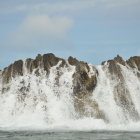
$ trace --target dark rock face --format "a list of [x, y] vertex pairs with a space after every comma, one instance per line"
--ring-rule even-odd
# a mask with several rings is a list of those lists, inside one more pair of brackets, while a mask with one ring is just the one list
[[[75, 99], [75, 104], [76, 112], [79, 112], [79, 114], [81, 117], [84, 116], [96, 116], [96, 118], [104, 118], [104, 116], [103, 112], [99, 110], [98, 104], [94, 101], [92, 99], [92, 95], [93, 91], [95, 88], [97, 84], [97, 78], [98, 72], [96, 68], [94, 67], [92, 67], [90, 68], [88, 64], [84, 62], [78, 60], [72, 57], [69, 57], [68, 60], [69, 64], [70, 64], [76, 67], [76, 71], [73, 75], [73, 84], [74, 86], [73, 93], [76, 98]], [[87, 112], [86, 107], [87, 106], [91, 108], [94, 108], [94, 112], [92, 109], [90, 112]], [[90, 69], [92, 69], [92, 72], [93, 70], [95, 74], [90, 77], [88, 73], [91, 71]]]
[[126, 115], [126, 119], [129, 115], [134, 121], [139, 120], [140, 118], [137, 111], [136, 110], [133, 102], [129, 92], [128, 87], [126, 87], [125, 79], [124, 79], [120, 65], [127, 67], [127, 65], [128, 65], [133, 68], [137, 66], [137, 67], [140, 66], [140, 61], [139, 57], [135, 57], [131, 58], [127, 61], [124, 61], [119, 55], [112, 60], [107, 61], [107, 62], [108, 63], [104, 62], [102, 64], [104, 68], [104, 69], [108, 69], [108, 77], [110, 77], [110, 80], [112, 83], [113, 86], [114, 81], [119, 81], [115, 84], [113, 94], [114, 92], [114, 98], [116, 102], [116, 104], [122, 108], [125, 113], [124, 115]]
[[134, 68], [137, 68], [140, 72], [140, 56], [134, 56], [136, 57], [132, 57], [125, 62], [131, 67]]
[[[140, 56], [134, 56], [136, 57], [132, 57], [125, 62], [128, 64], [129, 68], [130, 67], [133, 69], [135, 69], [139, 71], [140, 71]], [[140, 79], [140, 72], [137, 72], [137, 75]]]
[[[118, 56], [113, 59], [114, 60], [109, 60], [107, 61], [108, 65], [108, 69], [111, 74], [111, 75], [115, 75], [122, 80], [123, 80], [123, 78], [120, 67], [118, 64], [120, 64], [124, 66], [125, 66], [125, 62], [122, 58], [122, 56], [121, 58], [118, 54]], [[105, 65], [105, 62], [103, 62], [102, 65]]]
[[30, 72], [34, 71], [32, 70], [39, 68], [37, 69], [43, 68], [49, 75], [50, 68], [56, 65], [58, 65], [56, 64], [60, 61], [62, 61], [61, 67], [62, 65], [63, 67], [66, 63], [65, 60], [57, 57], [53, 54], [51, 53], [47, 54], [44, 54], [42, 57], [40, 54], [35, 58], [37, 59], [32, 60], [34, 59], [27, 59], [26, 62], [26, 66], [29, 71]]
[[2, 79], [3, 83], [8, 83], [11, 78], [13, 77], [13, 78], [20, 75], [23, 75], [23, 61], [21, 60], [17, 61], [15, 61], [14, 64], [12, 64], [8, 67], [3, 70], [2, 75]]
[[94, 70], [96, 74], [91, 76], [90, 78], [88, 74], [90, 72], [90, 68], [87, 63], [82, 62], [75, 59], [76, 58], [69, 57], [68, 61], [69, 63], [70, 64], [75, 66], [76, 67], [76, 71], [73, 76], [74, 78], [74, 85], [75, 85], [74, 89], [74, 93], [75, 95], [79, 94], [77, 95], [82, 94], [91, 94], [96, 86], [97, 82], [96, 73], [97, 75], [97, 70], [93, 67], [92, 66], [93, 72]]
[[[15, 77], [24, 75], [24, 71], [23, 67], [26, 68], [29, 73], [33, 73], [33, 72], [37, 75], [35, 76], [40, 76], [40, 71], [41, 69], [46, 72], [46, 79], [48, 75], [49, 77], [51, 67], [55, 66], [61, 61], [60, 65], [57, 68], [56, 81], [55, 85], [59, 87], [59, 80], [63, 72], [61, 71], [60, 73], [60, 68], [64, 67], [68, 67], [69, 65], [74, 66], [75, 66], [75, 71], [73, 75], [73, 88], [74, 106], [76, 111], [78, 115], [78, 117], [84, 117], [82, 116], [92, 117], [92, 116], [106, 120], [107, 120], [103, 112], [99, 109], [99, 105], [94, 100], [93, 102], [92, 96], [94, 95], [94, 91], [96, 87], [98, 82], [97, 78], [99, 73], [98, 72], [97, 68], [93, 66], [89, 66], [86, 62], [79, 61], [75, 58], [71, 57], [68, 58], [68, 62], [61, 58], [56, 57], [54, 54], [50, 53], [48, 54], [40, 55], [40, 54], [34, 59], [29, 58], [24, 62], [21, 60], [15, 62], [3, 70], [1, 72], [1, 76], [3, 85], [10, 83], [10, 80]], [[140, 57], [132, 57], [126, 61], [122, 60], [124, 59], [118, 55], [118, 56], [111, 60], [106, 61], [108, 62], [103, 62], [102, 65], [103, 69], [107, 70], [106, 74], [107, 74], [110, 79], [110, 81], [112, 85], [117, 81], [114, 86], [113, 89], [114, 98], [117, 105], [123, 108], [124, 115], [126, 116], [126, 120], [127, 119], [129, 115], [132, 119], [136, 121], [140, 119], [140, 118], [137, 111], [136, 110], [130, 94], [127, 85], [126, 87], [126, 82], [124, 76], [123, 76], [121, 67], [125, 67], [129, 68], [133, 70], [135, 69], [139, 71], [140, 71]], [[29, 85], [24, 87], [24, 85], [20, 90], [20, 94], [21, 92], [22, 96], [19, 96], [19, 100], [24, 101], [26, 91], [27, 92], [28, 92], [30, 85]], [[9, 89], [9, 87], [3, 87], [2, 89], [3, 93]], [[140, 73], [138, 71], [137, 73], [138, 77], [140, 77]], [[87, 108], [91, 108], [88, 111]]]
[[[54, 66], [60, 61], [62, 61], [61, 65], [59, 66], [64, 66], [66, 64], [65, 60], [57, 57], [53, 54], [49, 53], [51, 54], [44, 54], [43, 56], [39, 55], [34, 60], [29, 58], [30, 59], [26, 59], [25, 64], [28, 71], [28, 72], [32, 73], [33, 71], [34, 70], [35, 70], [35, 74], [38, 75], [39, 75], [39, 69], [43, 68], [43, 70], [45, 70], [47, 74], [49, 74], [50, 68]], [[2, 71], [2, 80], [4, 84], [8, 83], [11, 79], [12, 78], [16, 77], [17, 76], [22, 76], [23, 74], [23, 62], [24, 61], [21, 60], [17, 61], [12, 64], [6, 68]]]
[[56, 64], [60, 61], [62, 61], [61, 65], [59, 66], [63, 67], [66, 63], [65, 60], [54, 56], [54, 54], [45, 54], [44, 56], [43, 54], [43, 59], [44, 71], [45, 69], [48, 73], [49, 71], [49, 69], [53, 66], [58, 65]]
[[[72, 57], [69, 57], [68, 59], [68, 63], [73, 66], [75, 66], [75, 72], [73, 75], [73, 87], [74, 105], [79, 117], [86, 116], [95, 116], [98, 118], [102, 118], [104, 117], [103, 112], [100, 111], [97, 103], [91, 99], [92, 97], [93, 90], [95, 89], [97, 82], [97, 78], [98, 72], [96, 68], [92, 66], [90, 68], [89, 65], [87, 63], [80, 61]], [[17, 76], [22, 76], [23, 74], [23, 64], [26, 68], [29, 73], [35, 72], [36, 76], [39, 76], [40, 74], [39, 70], [42, 69], [45, 71], [46, 71], [46, 76], [48, 76], [50, 72], [50, 68], [57, 65], [59, 61], [60, 62], [61, 61], [60, 65], [57, 68], [57, 75], [55, 79], [56, 81], [56, 86], [59, 86], [59, 79], [62, 73], [58, 70], [62, 67], [68, 67], [68, 65], [66, 61], [64, 59], [56, 57], [55, 55], [50, 53], [50, 54], [39, 55], [34, 59], [26, 59], [26, 60], [24, 64], [23, 63], [21, 60], [17, 61], [13, 64], [3, 70], [2, 75], [3, 83], [6, 84], [10, 82], [11, 78], [13, 78]], [[29, 88], [22, 87], [19, 92], [24, 93]], [[86, 106], [88, 106], [93, 109], [92, 110], [87, 112]], [[95, 73], [90, 76], [89, 74], [91, 70], [92, 71]], [[9, 90], [7, 88], [3, 88], [4, 89], [3, 91]], [[24, 99], [25, 95], [23, 93], [22, 99]]]

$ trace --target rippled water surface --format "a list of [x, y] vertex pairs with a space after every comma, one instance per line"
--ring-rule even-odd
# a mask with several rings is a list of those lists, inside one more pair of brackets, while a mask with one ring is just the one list
[[84, 132], [54, 132], [36, 131], [0, 131], [0, 140], [140, 140], [140, 132], [122, 132], [102, 131]]

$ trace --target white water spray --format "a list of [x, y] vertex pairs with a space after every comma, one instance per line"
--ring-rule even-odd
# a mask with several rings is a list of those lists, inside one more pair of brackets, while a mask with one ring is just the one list
[[[2, 85], [1, 78], [0, 81], [0, 125], [1, 129], [9, 128], [10, 129], [22, 128], [25, 129], [29, 128], [32, 129], [44, 129], [55, 130], [59, 129], [64, 130], [110, 130], [140, 130], [140, 122], [135, 123], [130, 119], [126, 120], [126, 118], [124, 115], [123, 108], [122, 108], [116, 104], [114, 94], [114, 88], [118, 81], [112, 80], [109, 76], [107, 69], [103, 69], [103, 66], [98, 66], [97, 69], [99, 74], [98, 79], [97, 86], [93, 92], [92, 100], [97, 102], [101, 111], [103, 111], [108, 122], [104, 120], [98, 119], [93, 118], [95, 117], [89, 117], [77, 118], [77, 113], [74, 108], [73, 89], [73, 75], [76, 67], [69, 65], [67, 61], [67, 67], [59, 67], [61, 63], [60, 61], [56, 66], [53, 66], [50, 70], [49, 76], [46, 76], [46, 72], [40, 68], [39, 72], [42, 73], [37, 77], [35, 73], [35, 69], [32, 73], [29, 73], [24, 63], [23, 70], [23, 76], [18, 76], [12, 79], [10, 83], [6, 85]], [[124, 76], [126, 86], [127, 86], [134, 104], [137, 112], [140, 114], [140, 80], [132, 69], [122, 66], [121, 67], [123, 76]], [[9, 89], [2, 95], [2, 88]], [[90, 76], [95, 73], [91, 70], [88, 74]]]

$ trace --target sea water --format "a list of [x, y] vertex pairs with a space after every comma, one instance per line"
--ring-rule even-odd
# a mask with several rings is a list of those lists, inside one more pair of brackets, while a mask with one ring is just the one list
[[140, 133], [138, 132], [130, 132], [124, 131], [126, 132], [120, 131], [93, 131], [87, 132], [81, 131], [77, 132], [73, 131], [69, 132], [61, 132], [37, 131], [0, 131], [0, 140], [139, 140], [140, 138]]

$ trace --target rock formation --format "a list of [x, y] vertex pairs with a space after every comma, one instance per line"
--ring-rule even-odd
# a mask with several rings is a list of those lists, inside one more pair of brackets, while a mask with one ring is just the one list
[[[73, 74], [73, 92], [74, 106], [76, 111], [78, 115], [77, 117], [87, 116], [88, 117], [94, 117], [100, 119], [108, 120], [105, 115], [104, 113], [99, 107], [98, 103], [92, 99], [92, 96], [94, 96], [94, 90], [95, 90], [98, 83], [98, 77], [99, 73], [97, 68], [84, 62], [80, 61], [79, 62], [76, 58], [70, 57], [66, 60], [57, 57], [53, 54], [49, 53], [51, 54], [38, 55], [35, 59], [31, 59], [31, 58], [25, 60], [25, 63], [21, 60], [15, 62], [1, 71], [2, 89], [1, 88], [2, 94], [3, 94], [9, 90], [9, 87], [5, 85], [10, 84], [11, 80], [19, 76], [24, 76], [24, 72], [25, 68], [29, 73], [34, 73], [37, 77], [41, 75], [40, 70], [44, 71], [46, 74], [46, 78], [48, 77], [50, 73], [50, 69], [55, 66], [60, 62], [61, 62], [59, 66], [57, 68], [57, 73], [55, 79], [56, 83], [55, 83], [58, 88], [59, 88], [60, 84], [59, 82], [60, 78], [63, 73], [63, 72], [59, 70], [62, 68], [69, 67], [69, 65], [75, 67], [75, 71]], [[134, 103], [132, 100], [128, 87], [126, 86], [126, 82], [124, 77], [122, 73], [122, 67], [125, 67], [129, 69], [135, 70], [136, 74], [137, 72], [138, 77], [140, 77], [140, 57], [132, 57], [126, 61], [121, 57], [118, 54], [118, 56], [111, 60], [102, 63], [102, 66], [109, 78], [112, 85], [115, 83], [113, 90], [114, 96], [115, 101], [117, 105], [121, 107], [123, 112], [125, 117], [126, 115], [126, 119], [130, 117], [135, 121], [139, 120], [140, 118], [139, 114], [136, 110]], [[26, 85], [19, 89], [20, 90], [18, 91], [22, 93], [21, 100], [24, 100], [27, 93], [29, 92], [30, 84]], [[25, 80], [21, 83], [24, 84]], [[87, 108], [91, 108], [89, 109], [87, 111]], [[117, 83], [114, 82], [117, 81]]]
[[139, 70], [140, 62], [140, 57], [131, 57], [129, 60], [125, 61], [124, 62], [123, 58], [118, 55], [112, 60], [108, 60], [107, 62], [103, 62], [102, 64], [104, 69], [107, 69], [108, 75], [109, 78], [110, 76], [110, 81], [112, 82], [112, 86], [115, 81], [119, 81], [115, 84], [114, 88], [114, 92], [113, 90], [115, 100], [117, 105], [122, 107], [124, 114], [126, 117], [127, 119], [130, 115], [133, 120], [139, 120], [140, 118], [137, 111], [136, 110], [134, 104], [130, 95], [129, 91], [122, 73], [121, 66], [127, 67], [130, 68], [135, 68]]

